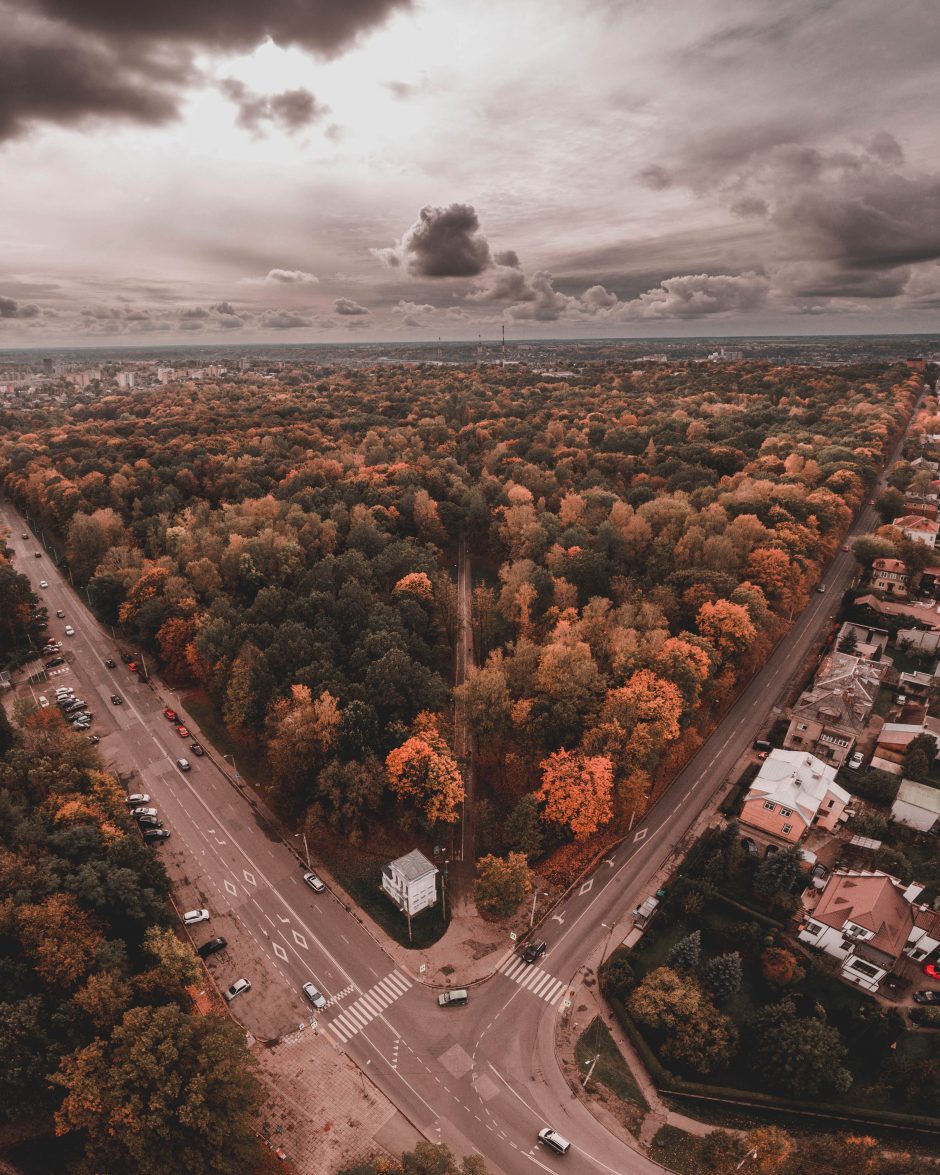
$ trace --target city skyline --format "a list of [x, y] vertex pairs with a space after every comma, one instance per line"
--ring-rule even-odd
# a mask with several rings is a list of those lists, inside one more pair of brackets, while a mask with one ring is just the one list
[[901, 0], [887, 17], [876, 0], [807, 0], [791, 4], [689, 0], [663, 8], [647, 3], [480, 2], [469, 12], [454, 0], [293, 3], [160, 4], [158, 12], [70, 0], [34, 0], [14, 6], [0, 1], [0, 143], [7, 198], [0, 219], [0, 347], [196, 342], [292, 342], [493, 338], [504, 327], [513, 338], [918, 332], [933, 329], [940, 300], [940, 177], [930, 159], [937, 128], [933, 15], [925, 1]]

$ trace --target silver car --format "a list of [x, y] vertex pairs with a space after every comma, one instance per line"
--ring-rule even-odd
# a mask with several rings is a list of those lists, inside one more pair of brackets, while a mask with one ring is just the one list
[[317, 1010], [324, 1008], [327, 1002], [325, 997], [316, 987], [311, 981], [303, 984], [302, 990], [305, 995]]
[[247, 979], [243, 978], [237, 980], [228, 988], [222, 993], [227, 1002], [231, 1002], [239, 995], [251, 990], [251, 984]]

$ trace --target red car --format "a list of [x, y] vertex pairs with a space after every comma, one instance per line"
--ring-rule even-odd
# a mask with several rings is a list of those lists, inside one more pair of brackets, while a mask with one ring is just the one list
[[128, 669], [133, 673], [137, 673], [139, 668], [137, 663], [133, 661], [128, 663]]
[[174, 723], [178, 722], [178, 714], [172, 709], [168, 708], [163, 711], [165, 718]]
[[932, 979], [940, 980], [940, 963], [927, 963], [923, 968], [924, 973]]
[[177, 725], [176, 730], [179, 736], [183, 738], [187, 738], [190, 737], [190, 733], [185, 725], [179, 724], [181, 725]]

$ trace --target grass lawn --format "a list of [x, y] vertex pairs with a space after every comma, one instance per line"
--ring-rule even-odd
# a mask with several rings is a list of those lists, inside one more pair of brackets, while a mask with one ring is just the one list
[[264, 757], [260, 748], [251, 746], [234, 739], [207, 695], [201, 690], [180, 692], [181, 704], [198, 724], [206, 739], [223, 755], [234, 757], [238, 773], [251, 787], [264, 794], [266, 774], [263, 763]]
[[701, 1171], [696, 1138], [676, 1127], [665, 1125], [659, 1129], [653, 1139], [649, 1153], [650, 1159], [678, 1175], [701, 1175]]
[[601, 1018], [596, 1016], [579, 1038], [575, 1046], [575, 1057], [582, 1080], [587, 1073], [594, 1057], [598, 1057], [592, 1073], [588, 1089], [596, 1083], [600, 1083], [622, 1100], [645, 1111], [649, 1111], [649, 1106], [634, 1078], [632, 1073]]
[[412, 919], [412, 940], [409, 941], [407, 919], [381, 889], [381, 871], [384, 864], [414, 847], [413, 843], [407, 846], [399, 845], [390, 846], [386, 853], [369, 852], [336, 840], [319, 840], [310, 844], [313, 855], [319, 857], [330, 872], [350, 895], [388, 934], [405, 947], [421, 949], [431, 945], [442, 937], [448, 926], [450, 910], [445, 922], [440, 896], [440, 877], [438, 881], [439, 902], [435, 905], [423, 911]]

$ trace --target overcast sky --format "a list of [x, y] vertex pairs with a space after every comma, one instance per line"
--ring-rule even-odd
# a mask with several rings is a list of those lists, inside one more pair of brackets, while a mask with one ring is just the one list
[[546, 337], [936, 330], [940, 296], [940, 32], [936, 0], [323, 0], [0, 0], [0, 345], [456, 338]]

